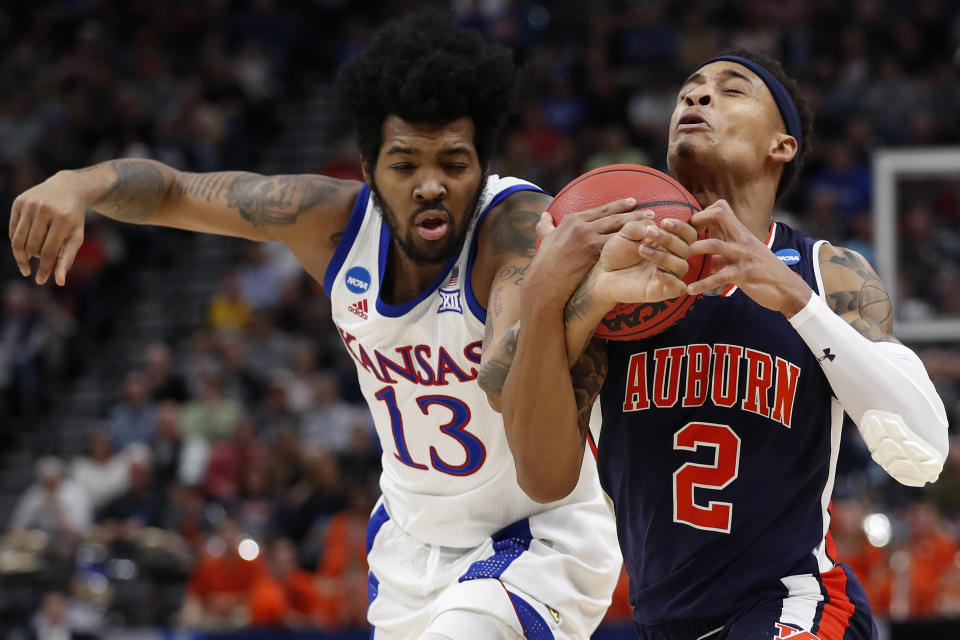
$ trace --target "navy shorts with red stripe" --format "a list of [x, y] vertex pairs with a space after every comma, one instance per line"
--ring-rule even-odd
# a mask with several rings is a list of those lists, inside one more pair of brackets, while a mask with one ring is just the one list
[[[846, 565], [838, 564], [834, 569], [818, 576], [795, 576], [789, 580], [799, 589], [791, 589], [784, 583], [756, 596], [750, 604], [730, 616], [674, 621], [653, 625], [636, 625], [641, 640], [877, 640], [877, 629], [872, 617], [866, 595], [859, 581]], [[811, 589], [819, 589], [821, 598], [811, 598]], [[805, 587], [809, 590], [803, 595], [799, 593]]]

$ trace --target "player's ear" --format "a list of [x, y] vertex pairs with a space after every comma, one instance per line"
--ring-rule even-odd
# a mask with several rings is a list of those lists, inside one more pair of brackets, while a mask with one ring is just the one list
[[361, 168], [364, 182], [370, 185], [371, 181], [372, 169], [368, 162], [365, 158], [361, 158]]
[[771, 142], [769, 154], [771, 158], [784, 164], [789, 162], [794, 159], [798, 151], [798, 145], [795, 138], [785, 133], [777, 132]]

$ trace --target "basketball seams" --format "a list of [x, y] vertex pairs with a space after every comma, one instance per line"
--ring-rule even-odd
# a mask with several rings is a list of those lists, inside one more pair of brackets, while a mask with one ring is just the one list
[[[587, 172], [566, 185], [556, 195], [548, 210], [555, 217], [564, 215], [563, 211], [585, 210], [607, 204], [607, 202], [594, 203], [604, 193], [623, 191], [615, 186], [621, 180], [625, 182], [646, 182], [643, 189], [638, 189], [641, 196], [660, 196], [661, 199], [639, 202], [633, 210], [648, 209], [660, 210], [657, 219], [671, 217], [682, 218], [701, 210], [699, 205], [674, 178], [654, 169], [637, 165], [612, 165]], [[639, 321], [637, 325], [616, 331], [598, 327], [598, 337], [615, 340], [630, 340], [644, 338], [662, 333], [682, 318], [696, 301], [696, 297], [685, 294], [679, 298], [669, 301], [650, 319]], [[704, 259], [700, 263], [695, 279], [702, 278], [707, 271], [708, 260]], [[687, 209], [690, 213], [669, 213], [661, 209], [670, 207]], [[579, 186], [582, 192], [571, 196], [570, 190]], [[593, 187], [581, 184], [591, 179], [597, 184]], [[620, 324], [631, 325], [627, 315]], [[657, 178], [651, 185], [649, 178]], [[627, 174], [620, 178], [615, 174]], [[610, 335], [600, 335], [608, 331]], [[630, 306], [645, 306], [639, 304]]]
[[671, 201], [652, 201], [650, 202], [638, 203], [634, 208], [634, 210], [639, 210], [646, 207], [663, 206], [673, 205], [675, 206], [686, 207], [694, 211], [698, 210], [698, 207], [687, 202]]
[[691, 204], [685, 193], [680, 189], [676, 188], [680, 185], [674, 179], [658, 171], [641, 168], [616, 167], [614, 168], [598, 169], [587, 173], [568, 184], [554, 197], [554, 201], [560, 199], [563, 194], [576, 185], [595, 176], [611, 173], [621, 172], [632, 173], [640, 173], [657, 179], [667, 183], [686, 201], [686, 206]]

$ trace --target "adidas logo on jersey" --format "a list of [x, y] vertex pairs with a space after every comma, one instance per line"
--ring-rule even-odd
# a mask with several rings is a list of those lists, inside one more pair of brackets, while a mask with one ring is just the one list
[[368, 304], [366, 298], [348, 306], [348, 310], [352, 313], [365, 320], [368, 319]]

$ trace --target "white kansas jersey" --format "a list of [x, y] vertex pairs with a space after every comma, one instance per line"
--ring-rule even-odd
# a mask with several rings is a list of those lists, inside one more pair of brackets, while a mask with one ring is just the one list
[[[471, 272], [476, 251], [477, 232], [485, 215], [511, 193], [539, 188], [518, 179], [489, 176], [480, 200], [479, 214], [471, 223], [461, 252], [453, 257], [440, 277], [412, 301], [398, 305], [388, 304], [379, 296], [392, 236], [365, 184], [324, 278], [324, 287], [331, 299], [333, 318], [346, 347], [357, 368], [360, 386], [373, 415], [383, 451], [380, 484], [388, 513], [400, 528], [426, 543], [452, 547], [473, 547], [509, 524], [561, 504], [541, 505], [529, 499], [517, 485], [514, 461], [508, 447], [501, 416], [491, 408], [477, 381], [486, 313], [471, 288]], [[586, 454], [578, 488], [561, 503], [603, 501], [592, 455]]]

